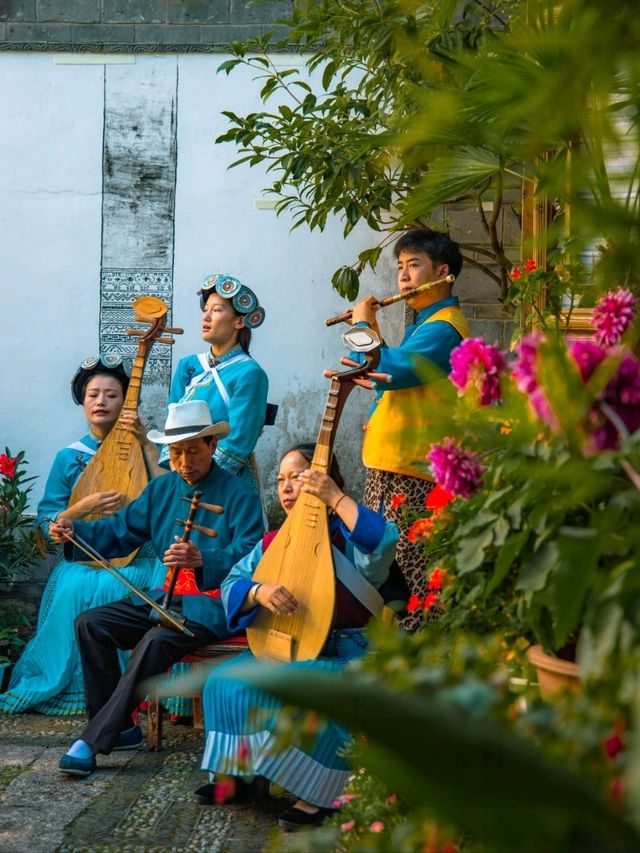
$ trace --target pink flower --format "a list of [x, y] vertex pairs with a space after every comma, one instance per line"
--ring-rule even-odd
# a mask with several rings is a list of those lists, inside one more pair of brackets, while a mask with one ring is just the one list
[[396, 804], [397, 802], [397, 795], [393, 794], [391, 794], [391, 795], [387, 797], [387, 803], [390, 804]]
[[[608, 383], [590, 416], [594, 427], [592, 434], [593, 447], [597, 450], [616, 449], [620, 443], [621, 436], [619, 426], [631, 435], [640, 428], [640, 364], [633, 354], [629, 353], [622, 357], [615, 375]], [[620, 423], [616, 423], [616, 417]]]
[[528, 398], [529, 405], [536, 416], [545, 423], [555, 429], [560, 426], [553, 412], [542, 387], [538, 381], [537, 374], [539, 347], [544, 338], [541, 332], [535, 332], [522, 338], [516, 350], [517, 358], [512, 367], [512, 374], [518, 387]]
[[341, 831], [344, 833], [348, 832], [353, 829], [355, 825], [355, 821], [353, 820], [349, 820], [351, 821], [346, 822], [341, 825]]
[[426, 458], [432, 463], [433, 475], [437, 482], [454, 495], [465, 499], [470, 497], [481, 488], [483, 468], [473, 451], [465, 450], [459, 446], [455, 439], [447, 437], [439, 444], [434, 444]]
[[569, 342], [569, 355], [578, 367], [583, 381], [586, 384], [590, 379], [597, 368], [605, 359], [607, 355], [606, 351], [599, 345], [589, 340], [577, 339]]
[[634, 319], [636, 311], [636, 297], [626, 289], [620, 288], [614, 291], [610, 291], [600, 298], [593, 310], [592, 320], [595, 331], [595, 341], [606, 346], [610, 346], [619, 342], [622, 336]]
[[383, 822], [378, 820], [372, 823], [369, 828], [371, 832], [376, 833], [381, 833], [385, 827]]
[[477, 391], [481, 405], [489, 405], [500, 400], [501, 396], [500, 385], [500, 376], [505, 369], [505, 358], [497, 348], [487, 344], [480, 338], [467, 338], [451, 353], [451, 368], [450, 379], [460, 389], [459, 394], [466, 392], [473, 388]]

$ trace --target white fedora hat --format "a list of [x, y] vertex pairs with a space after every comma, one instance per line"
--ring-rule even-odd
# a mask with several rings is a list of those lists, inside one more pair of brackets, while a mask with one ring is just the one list
[[210, 408], [204, 401], [193, 400], [187, 402], [169, 404], [167, 417], [163, 433], [157, 430], [150, 430], [147, 436], [150, 441], [159, 444], [169, 444], [201, 437], [212, 436], [219, 438], [226, 436], [230, 432], [229, 424], [223, 421], [212, 423]]

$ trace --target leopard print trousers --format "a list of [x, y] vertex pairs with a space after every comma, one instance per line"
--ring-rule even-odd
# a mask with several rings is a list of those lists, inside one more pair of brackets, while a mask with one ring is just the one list
[[[426, 558], [421, 542], [411, 543], [407, 537], [407, 531], [414, 518], [425, 515], [425, 499], [436, 484], [432, 481], [375, 469], [367, 469], [364, 488], [364, 504], [398, 526], [400, 533], [396, 554], [396, 560], [408, 585], [411, 594], [424, 598], [427, 591], [427, 580], [434, 558]], [[421, 627], [425, 621], [425, 612], [421, 609], [413, 613], [408, 613], [397, 620], [397, 624], [405, 630], [413, 631]], [[393, 496], [403, 494], [406, 500], [397, 508], [391, 508]]]

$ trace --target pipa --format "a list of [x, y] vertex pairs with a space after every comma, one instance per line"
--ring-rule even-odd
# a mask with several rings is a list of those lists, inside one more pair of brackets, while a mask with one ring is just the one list
[[[274, 614], [262, 607], [246, 633], [250, 649], [257, 657], [283, 662], [310, 660], [319, 656], [331, 629], [335, 606], [335, 578], [327, 507], [319, 498], [301, 491], [293, 508], [257, 566], [253, 579], [260, 583], [284, 585], [294, 596], [299, 605], [294, 615]], [[376, 355], [367, 355], [363, 366], [344, 358], [343, 363], [352, 366], [351, 370], [340, 373], [333, 371], [325, 373], [331, 381], [311, 468], [329, 474], [335, 434], [344, 404], [355, 384], [373, 388], [369, 380], [386, 381], [388, 376], [369, 372]]]
[[[140, 441], [133, 433], [120, 427], [116, 423], [84, 470], [73, 489], [69, 502], [70, 506], [85, 497], [96, 492], [112, 490], [120, 492], [127, 503], [140, 495], [148, 481], [148, 474]], [[160, 336], [164, 333], [182, 334], [182, 329], [166, 328], [167, 305], [160, 298], [153, 296], [143, 296], [132, 302], [136, 323], [149, 324], [149, 329], [127, 329], [127, 335], [139, 337], [128, 388], [121, 411], [129, 410], [137, 413], [144, 367], [150, 348], [155, 341], [170, 345], [174, 343], [174, 338]], [[113, 565], [122, 567], [130, 564], [139, 549], [128, 555], [111, 561]], [[99, 514], [86, 515], [86, 521], [100, 518]]]

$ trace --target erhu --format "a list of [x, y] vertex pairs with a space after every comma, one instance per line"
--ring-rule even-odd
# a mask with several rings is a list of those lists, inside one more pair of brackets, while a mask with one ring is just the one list
[[[199, 508], [218, 514], [224, 513], [223, 507], [201, 501], [201, 491], [196, 490], [191, 498], [183, 495], [183, 500], [190, 501], [190, 510], [186, 520], [176, 519], [176, 523], [184, 528], [184, 532], [179, 542], [185, 543], [190, 540], [191, 532], [195, 530], [210, 538], [214, 538], [218, 535], [214, 529], [195, 523], [195, 515]], [[184, 568], [177, 565], [171, 568], [162, 607], [169, 610], [180, 573]]]
[[[447, 276], [424, 284], [403, 292], [376, 301], [373, 306], [384, 307], [400, 301], [406, 300], [425, 292], [437, 286], [445, 284], [452, 284], [455, 280], [455, 276], [451, 275]], [[348, 322], [351, 318], [353, 313], [352, 308], [340, 314], [325, 320], [325, 326], [331, 326], [341, 322]]]
[[[99, 491], [114, 490], [121, 493], [128, 502], [139, 496], [148, 483], [148, 474], [140, 441], [134, 433], [121, 427], [116, 423], [111, 430], [79, 478], [71, 494], [69, 506], [82, 498]], [[179, 328], [166, 328], [167, 306], [161, 298], [148, 295], [139, 298], [132, 303], [136, 321], [151, 326], [148, 330], [133, 328], [127, 329], [127, 335], [139, 338], [128, 388], [121, 411], [137, 412], [144, 368], [149, 350], [155, 341], [169, 345], [174, 344], [174, 338], [163, 336], [164, 333], [182, 334], [183, 330]], [[137, 553], [137, 549], [127, 556], [114, 561], [117, 566], [128, 566]], [[99, 514], [86, 515], [86, 521], [100, 518]]]

